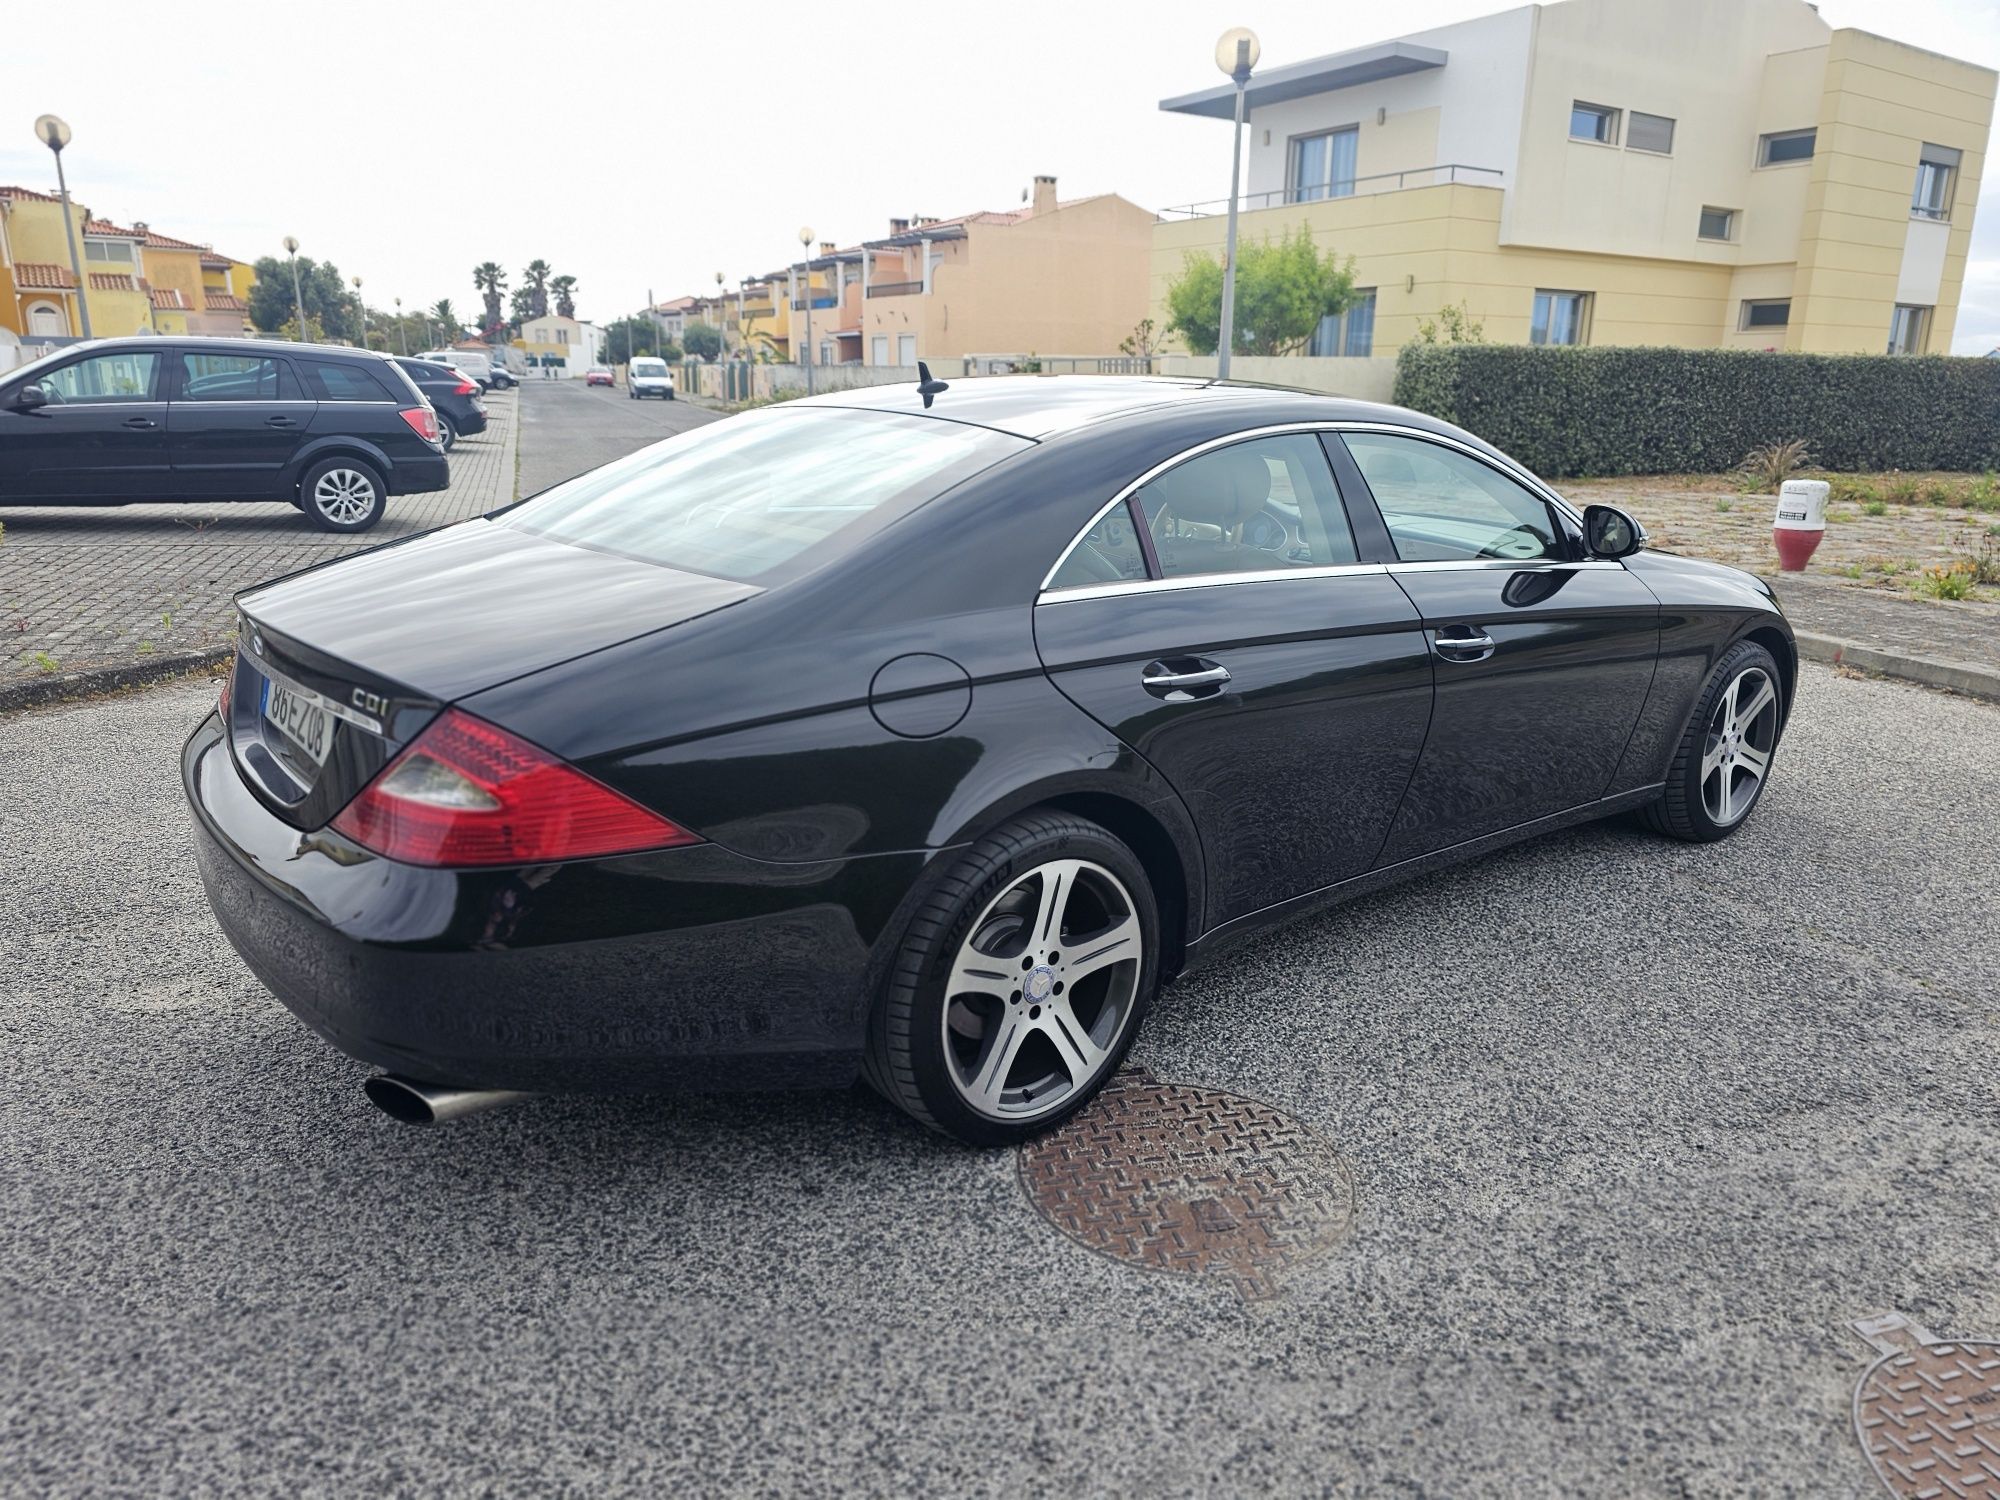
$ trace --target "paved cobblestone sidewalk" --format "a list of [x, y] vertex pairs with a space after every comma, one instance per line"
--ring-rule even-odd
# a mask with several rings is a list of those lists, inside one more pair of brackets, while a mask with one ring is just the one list
[[145, 505], [114, 508], [0, 508], [0, 639], [0, 697], [9, 689], [87, 669], [144, 668], [149, 662], [194, 655], [224, 646], [233, 627], [232, 596], [247, 586], [318, 562], [487, 511], [514, 499], [519, 425], [519, 392], [496, 392], [485, 397], [491, 421], [485, 433], [459, 440], [450, 457], [451, 484], [445, 491], [392, 498], [379, 525], [357, 538], [318, 531], [290, 504]]

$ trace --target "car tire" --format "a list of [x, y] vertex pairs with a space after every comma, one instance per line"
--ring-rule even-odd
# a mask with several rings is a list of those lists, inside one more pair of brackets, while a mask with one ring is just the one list
[[448, 453], [454, 448], [459, 436], [457, 429], [449, 417], [440, 412], [438, 418], [440, 433], [440, 440], [444, 449]]
[[1754, 641], [1741, 641], [1724, 654], [1705, 683], [1668, 773], [1662, 798], [1641, 811], [1642, 821], [1655, 831], [1686, 842], [1711, 842], [1726, 838], [1741, 828], [1759, 803], [1770, 776], [1786, 716], [1783, 679], [1771, 652]]
[[1085, 1105], [1115, 1072], [1144, 1020], [1158, 978], [1159, 920], [1157, 904], [1144, 868], [1128, 848], [1103, 827], [1071, 814], [1048, 812], [1025, 815], [980, 839], [956, 859], [911, 917], [870, 1022], [863, 1074], [872, 1087], [922, 1123], [974, 1146], [1002, 1146], [1037, 1137]]
[[387, 490], [381, 475], [370, 465], [354, 458], [336, 457], [320, 461], [308, 469], [300, 482], [300, 506], [318, 528], [334, 532], [362, 532], [374, 526], [384, 512]]

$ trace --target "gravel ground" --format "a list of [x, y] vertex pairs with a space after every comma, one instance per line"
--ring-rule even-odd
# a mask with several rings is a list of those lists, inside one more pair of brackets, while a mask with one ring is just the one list
[[219, 938], [194, 877], [174, 755], [209, 691], [186, 685], [2, 719], [0, 1121], [0, 1494], [23, 1495], [1086, 1493], [1861, 1495], [1877, 1492], [1848, 1424], [1852, 1390], [1872, 1356], [1848, 1320], [1893, 1306], [1946, 1335], [2000, 1336], [1993, 1247], [2000, 886], [2000, 709], [1812, 668], [1766, 803], [1741, 835], [1711, 849], [1665, 844], [1620, 823], [1568, 832], [1299, 924], [1167, 993], [1134, 1053], [1155, 1075], [1268, 1099], [1343, 1152], [1356, 1184], [1351, 1237], [1258, 1303], [1212, 1282], [1139, 1271], [1081, 1250], [1028, 1209], [1010, 1154], [965, 1152], [913, 1127], [865, 1093], [540, 1100], [426, 1133], [394, 1124], [362, 1104], [357, 1068], [291, 1021]]

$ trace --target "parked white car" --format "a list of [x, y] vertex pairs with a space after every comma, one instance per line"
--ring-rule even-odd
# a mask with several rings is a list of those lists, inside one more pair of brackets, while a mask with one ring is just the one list
[[663, 358], [642, 356], [633, 359], [628, 366], [628, 395], [630, 399], [658, 396], [671, 401], [677, 398], [675, 384], [669, 365]]
[[415, 357], [429, 362], [446, 364], [474, 381], [484, 390], [491, 389], [494, 384], [494, 375], [491, 361], [483, 354], [462, 350], [441, 350], [421, 354]]

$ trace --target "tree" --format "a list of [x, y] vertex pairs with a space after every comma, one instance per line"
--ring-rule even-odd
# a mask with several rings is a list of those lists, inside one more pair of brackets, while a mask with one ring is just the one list
[[635, 353], [641, 357], [656, 355], [670, 359], [678, 359], [682, 355], [679, 348], [664, 340], [660, 328], [651, 318], [633, 316], [619, 319], [603, 326], [603, 347], [608, 357], [617, 360], [629, 359]]
[[490, 339], [494, 328], [503, 323], [502, 294], [506, 289], [506, 275], [497, 262], [489, 260], [476, 267], [473, 273], [475, 288], [481, 293], [484, 305], [484, 330]]
[[[1290, 355], [1304, 348], [1325, 317], [1339, 314], [1356, 300], [1352, 259], [1343, 262], [1331, 252], [1322, 257], [1305, 226], [1273, 243], [1268, 241], [1239, 244], [1232, 352], [1251, 355]], [[1190, 253], [1185, 260], [1182, 275], [1168, 288], [1169, 330], [1181, 334], [1194, 354], [1213, 354], [1219, 345], [1223, 268], [1213, 256]]]
[[1154, 319], [1147, 318], [1142, 320], [1118, 346], [1122, 353], [1139, 358], [1149, 358], [1159, 351]]
[[576, 277], [570, 275], [556, 276], [549, 284], [555, 298], [555, 309], [558, 315], [567, 318], [575, 318], [574, 294], [576, 289]]
[[1447, 304], [1441, 307], [1436, 319], [1427, 319], [1419, 323], [1412, 342], [1427, 344], [1460, 344], [1484, 342], [1483, 323], [1472, 321], [1468, 304]]
[[[323, 339], [358, 343], [361, 333], [358, 302], [334, 265], [301, 257], [297, 261], [300, 300], [304, 305], [309, 325], [318, 325]], [[247, 302], [251, 322], [260, 332], [275, 333], [296, 320], [291, 267], [287, 259], [266, 255], [255, 264], [256, 279]]]
[[449, 299], [441, 299], [429, 309], [429, 314], [441, 327], [445, 344], [454, 342], [463, 334], [464, 330]]
[[687, 355], [705, 361], [715, 361], [722, 353], [722, 336], [720, 330], [705, 321], [693, 321], [684, 325], [682, 343]]
[[537, 318], [547, 316], [549, 309], [547, 290], [552, 269], [547, 262], [538, 258], [530, 263], [522, 273], [528, 284], [527, 289], [530, 298], [531, 316]]
[[524, 287], [512, 291], [510, 299], [511, 323], [517, 332], [525, 322], [537, 316], [534, 309], [534, 295], [531, 289]]

